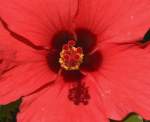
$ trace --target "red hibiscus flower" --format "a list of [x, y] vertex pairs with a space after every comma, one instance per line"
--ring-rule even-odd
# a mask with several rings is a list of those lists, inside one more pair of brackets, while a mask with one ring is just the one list
[[149, 29], [150, 23], [150, 0], [115, 0], [54, 0], [7, 0], [1, 1], [0, 10], [0, 66], [0, 104], [5, 104], [20, 98], [23, 100], [20, 108], [20, 112], [17, 117], [18, 122], [92, 122], [108, 122], [109, 118], [119, 120], [125, 117], [128, 113], [133, 112], [140, 114], [146, 119], [150, 119], [150, 97], [150, 77], [150, 51], [149, 47], [150, 33]]

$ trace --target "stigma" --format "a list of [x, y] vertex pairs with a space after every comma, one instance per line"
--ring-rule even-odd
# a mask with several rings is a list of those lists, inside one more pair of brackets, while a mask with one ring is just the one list
[[76, 43], [77, 42], [73, 40], [69, 40], [66, 44], [63, 45], [62, 50], [60, 53], [60, 55], [59, 62], [61, 67], [66, 70], [79, 70], [80, 66], [83, 61], [83, 57], [84, 57], [83, 51], [81, 47], [75, 47]]

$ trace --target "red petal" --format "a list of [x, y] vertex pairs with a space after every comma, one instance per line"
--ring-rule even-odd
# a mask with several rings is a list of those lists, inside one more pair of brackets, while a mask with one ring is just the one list
[[0, 104], [5, 104], [15, 100], [21, 97], [22, 96], [29, 94], [33, 92], [41, 87], [51, 81], [55, 78], [55, 74], [51, 72], [47, 65], [46, 57], [45, 52], [37, 51], [36, 51], [31, 48], [30, 48], [19, 42], [10, 36], [6, 30], [1, 26], [0, 27], [0, 59], [2, 60], [0, 64], [0, 87], [1, 85], [0, 92]]
[[56, 77], [49, 69], [46, 64], [47, 63], [41, 62], [37, 62], [33, 63], [24, 64], [17, 66], [4, 74], [1, 76], [0, 87], [1, 85], [0, 94], [0, 104], [5, 104], [15, 100], [21, 97], [21, 96], [25, 96], [32, 93], [33, 92], [40, 88], [46, 84], [47, 84], [53, 81]]
[[115, 45], [110, 47], [107, 43], [106, 47], [102, 49], [103, 57], [103, 64], [98, 72], [94, 73], [93, 74], [94, 79], [97, 80], [97, 84], [101, 90], [101, 94], [104, 105], [104, 107], [107, 112], [107, 116], [113, 119], [117, 119], [120, 120], [125, 117], [128, 113], [133, 112], [139, 113], [141, 115], [146, 119], [150, 120], [150, 107], [149, 109], [150, 103], [150, 97], [149, 99], [150, 93], [150, 61], [150, 48], [148, 47], [144, 49], [142, 49], [137, 46], [130, 47], [126, 45], [122, 46]]
[[7, 0], [5, 1], [1, 0], [0, 13], [1, 17], [5, 20], [8, 25], [10, 29], [27, 38], [31, 40], [34, 44], [39, 45], [44, 45], [49, 46], [50, 42], [49, 42], [55, 32], [60, 30], [63, 29], [69, 29], [71, 28], [72, 20], [74, 17], [76, 13], [77, 5], [78, 5], [77, 0], [60, 0], [62, 1], [56, 0], [21, 0], [23, 1], [17, 0]]
[[126, 42], [138, 41], [136, 40], [144, 37], [145, 32], [149, 29], [150, 25], [150, 20], [149, 22], [150, 14], [150, 1], [148, 0], [128, 0], [124, 1], [120, 0], [116, 0], [115, 2], [112, 0], [82, 0], [79, 5], [79, 9], [77, 21], [77, 27], [80, 27], [87, 28], [92, 31], [92, 32], [97, 34], [101, 41], [114, 42]]
[[[91, 83], [89, 78], [85, 79], [84, 79], [87, 85], [89, 85], [89, 91], [92, 97], [88, 105], [84, 106], [84, 105], [75, 106], [72, 102], [68, 100], [67, 95], [68, 97], [68, 92], [69, 88], [68, 84], [61, 83], [60, 81], [55, 84], [55, 85], [48, 88], [34, 95], [27, 97], [24, 98], [20, 110], [21, 108], [21, 112], [18, 115], [18, 122], [28, 122], [29, 120], [33, 122], [42, 122], [40, 121], [49, 122], [108, 122], [108, 120], [105, 115], [104, 111], [103, 111], [99, 95], [96, 87], [95, 84]], [[63, 84], [63, 89], [62, 87]]]
[[33, 61], [33, 60], [35, 61], [44, 60], [45, 52], [44, 52], [40, 51], [42, 52], [32, 49], [32, 48], [25, 45], [19, 42], [17, 42], [19, 41], [10, 36], [8, 32], [5, 30], [3, 26], [2, 27], [0, 22], [0, 33], [1, 31], [0, 36], [0, 50], [4, 50], [8, 52], [12, 52], [15, 56], [13, 60], [20, 61]]

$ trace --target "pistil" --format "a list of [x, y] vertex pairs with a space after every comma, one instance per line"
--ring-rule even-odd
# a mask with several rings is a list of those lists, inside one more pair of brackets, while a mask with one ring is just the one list
[[59, 62], [62, 68], [66, 70], [79, 70], [79, 68], [82, 62], [83, 62], [83, 58], [84, 56], [83, 51], [81, 47], [75, 47], [76, 43], [77, 42], [73, 40], [69, 40], [68, 43], [63, 45], [62, 50], [60, 53], [60, 55]]

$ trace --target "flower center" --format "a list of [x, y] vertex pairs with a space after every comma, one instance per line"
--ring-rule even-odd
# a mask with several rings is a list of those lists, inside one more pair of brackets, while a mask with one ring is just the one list
[[81, 47], [75, 47], [76, 43], [74, 40], [69, 40], [68, 43], [64, 44], [62, 48], [62, 52], [61, 50], [60, 55], [59, 62], [61, 67], [66, 70], [78, 70], [80, 66], [80, 65], [83, 61], [83, 57], [84, 57], [83, 51]]

